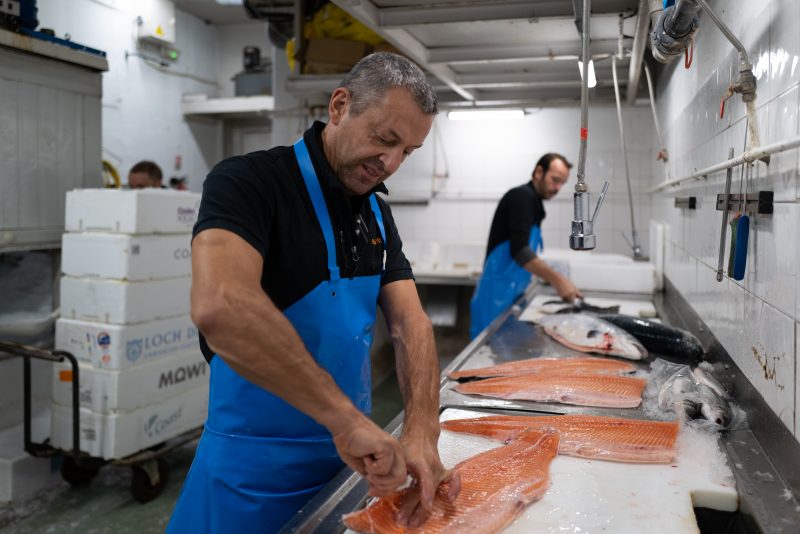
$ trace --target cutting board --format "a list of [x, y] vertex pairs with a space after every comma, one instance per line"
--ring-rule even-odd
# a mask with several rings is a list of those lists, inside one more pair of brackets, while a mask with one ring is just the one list
[[[636, 317], [646, 317], [650, 318], [656, 316], [656, 310], [651, 300], [632, 300], [614, 299], [598, 297], [592, 297], [586, 299], [588, 303], [599, 307], [620, 306], [619, 314], [630, 315]], [[544, 315], [538, 309], [547, 302], [558, 300], [558, 296], [548, 295], [537, 295], [520, 315], [518, 320], [530, 322], [535, 322]]]
[[[628, 464], [584, 459], [559, 455], [552, 462], [550, 468], [551, 485], [542, 499], [528, 506], [522, 515], [502, 532], [509, 534], [552, 533], [593, 533], [597, 532], [665, 534], [699, 533], [692, 506], [731, 512], [737, 510], [738, 500], [732, 473], [713, 436], [688, 428], [683, 428], [679, 436], [677, 461], [672, 464], [656, 465]], [[476, 454], [502, 445], [484, 438], [442, 431], [439, 443], [440, 457], [447, 468]], [[486, 416], [488, 413], [457, 409], [447, 409], [442, 412], [440, 420]]]

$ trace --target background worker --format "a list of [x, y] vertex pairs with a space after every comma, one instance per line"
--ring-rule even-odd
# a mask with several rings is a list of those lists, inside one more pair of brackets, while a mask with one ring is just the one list
[[144, 160], [135, 164], [130, 170], [128, 176], [128, 186], [133, 189], [150, 188], [162, 188], [163, 173], [161, 169], [155, 162]]
[[531, 274], [536, 275], [554, 287], [561, 298], [569, 302], [583, 296], [576, 286], [567, 278], [553, 269], [536, 254], [542, 250], [541, 224], [545, 217], [544, 201], [553, 198], [567, 181], [572, 164], [562, 155], [555, 153], [547, 153], [540, 158], [533, 170], [531, 180], [506, 192], [495, 211], [490, 231], [484, 268], [471, 302], [471, 322], [470, 335], [473, 339], [522, 294], [530, 283]]

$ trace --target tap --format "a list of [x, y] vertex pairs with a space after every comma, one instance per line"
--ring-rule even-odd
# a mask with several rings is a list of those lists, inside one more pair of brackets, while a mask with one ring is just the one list
[[593, 225], [608, 189], [609, 183], [606, 181], [593, 213], [589, 219], [589, 194], [584, 182], [576, 185], [576, 191], [574, 194], [574, 218], [571, 225], [571, 232], [569, 240], [570, 248], [574, 250], [591, 250], [595, 248], [596, 244], [596, 238], [593, 231]]

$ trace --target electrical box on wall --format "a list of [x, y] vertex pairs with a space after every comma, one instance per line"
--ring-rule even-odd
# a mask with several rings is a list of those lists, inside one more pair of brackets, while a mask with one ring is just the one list
[[144, 0], [139, 3], [139, 14], [138, 37], [139, 40], [152, 42], [160, 45], [167, 44], [174, 44], [175, 40], [175, 4], [170, 0]]

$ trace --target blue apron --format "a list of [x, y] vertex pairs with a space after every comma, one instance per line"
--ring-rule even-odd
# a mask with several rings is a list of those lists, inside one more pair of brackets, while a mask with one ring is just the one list
[[[173, 534], [275, 532], [344, 467], [328, 431], [309, 417], [274, 395], [242, 378], [217, 356], [211, 360], [209, 411], [202, 438], [166, 532]], [[322, 282], [284, 312], [318, 365], [331, 374], [337, 384], [361, 411], [368, 414], [371, 409], [371, 377], [369, 354], [380, 288], [381, 274], [340, 279], [333, 231], [325, 201], [306, 146], [301, 138], [293, 147], [325, 239], [330, 280]], [[375, 195], [370, 195], [370, 201], [385, 247], [386, 239], [382, 217]]]
[[[531, 274], [515, 262], [510, 253], [510, 241], [504, 241], [492, 250], [485, 262], [482, 274], [471, 301], [471, 319], [470, 336], [473, 340], [499, 315], [507, 309], [525, 290], [530, 282]], [[536, 225], [531, 228], [529, 239], [529, 247], [537, 253], [543, 249], [540, 227]]]

